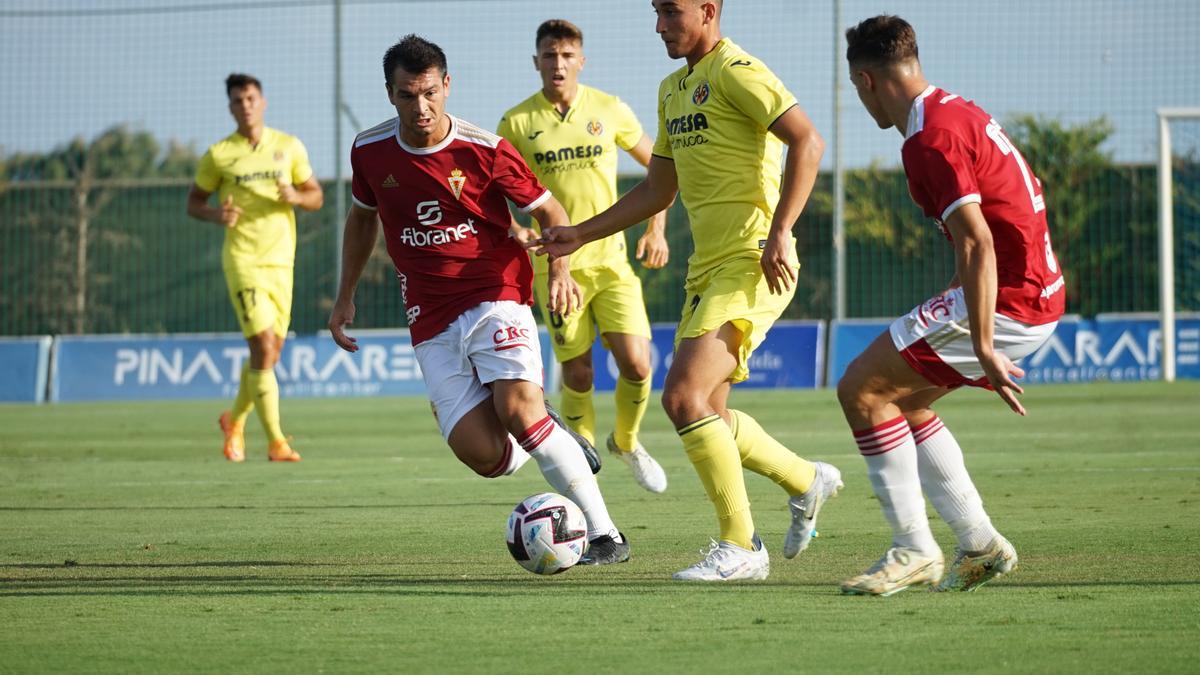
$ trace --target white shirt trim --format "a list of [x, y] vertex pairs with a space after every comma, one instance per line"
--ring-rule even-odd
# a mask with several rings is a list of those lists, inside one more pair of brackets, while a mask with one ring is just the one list
[[522, 214], [526, 214], [535, 209], [547, 201], [552, 196], [550, 190], [545, 190], [543, 193], [529, 204], [518, 209]]
[[421, 155], [428, 155], [433, 154], [443, 149], [453, 142], [457, 136], [457, 130], [458, 124], [456, 118], [448, 114], [445, 116], [450, 119], [451, 125], [449, 132], [443, 140], [434, 146], [421, 148], [414, 147], [407, 144], [401, 139], [401, 125], [397, 123], [395, 133], [395, 138], [400, 147], [404, 150], [412, 154]]
[[396, 134], [398, 129], [398, 118], [392, 118], [358, 134], [355, 139], [354, 143], [354, 147], [360, 147], [364, 145], [384, 140]]
[[924, 125], [925, 100], [937, 88], [930, 84], [924, 91], [915, 98], [910, 108], [905, 136], [906, 140], [914, 135], [922, 130]]
[[943, 224], [952, 213], [964, 205], [970, 203], [976, 203], [981, 204], [981, 195], [978, 193], [969, 193], [957, 199], [945, 208], [941, 215], [941, 220]]
[[353, 194], [351, 195], [353, 204], [367, 210], [375, 211], [379, 208], [376, 206], [372, 206], [367, 204], [356, 198]]

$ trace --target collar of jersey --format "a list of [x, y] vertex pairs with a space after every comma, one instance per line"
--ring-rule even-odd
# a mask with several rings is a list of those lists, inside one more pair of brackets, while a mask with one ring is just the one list
[[568, 109], [566, 115], [559, 115], [556, 105], [548, 99], [543, 89], [539, 89], [537, 95], [544, 106], [559, 120], [565, 122], [569, 118], [573, 116], [575, 112], [581, 105], [585, 95], [586, 87], [581, 83], [577, 85], [578, 89], [576, 100]]
[[711, 57], [729, 47], [734, 45], [729, 37], [724, 37], [692, 67], [687, 72], [687, 76], [693, 74], [706, 66], [706, 61]]
[[419, 148], [408, 145], [401, 139], [400, 132], [401, 126], [397, 117], [397, 122], [395, 138], [400, 147], [407, 152], [418, 155], [426, 155], [433, 154], [447, 147], [456, 137], [458, 124], [456, 118], [448, 113], [445, 115], [450, 119], [451, 125], [450, 129], [444, 140], [433, 146], [424, 148]]
[[935, 91], [936, 87], [930, 84], [926, 89], [915, 98], [910, 108], [905, 136], [906, 139], [910, 138], [918, 132], [922, 130], [924, 125], [925, 99]]
[[239, 142], [244, 145], [252, 151], [256, 150], [263, 147], [268, 144], [268, 140], [273, 131], [271, 128], [264, 126], [262, 135], [257, 146], [251, 145], [249, 139], [241, 134], [236, 130], [231, 134], [231, 138]]

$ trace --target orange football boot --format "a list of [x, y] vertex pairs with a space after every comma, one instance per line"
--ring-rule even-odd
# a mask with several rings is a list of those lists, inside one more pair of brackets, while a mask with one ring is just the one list
[[269, 461], [278, 462], [296, 462], [301, 461], [301, 456], [290, 447], [289, 440], [285, 438], [270, 442], [268, 457]]
[[224, 411], [219, 418], [219, 426], [224, 435], [223, 454], [228, 461], [235, 462], [242, 462], [245, 458], [245, 451], [243, 431], [242, 426], [234, 424], [230, 411]]

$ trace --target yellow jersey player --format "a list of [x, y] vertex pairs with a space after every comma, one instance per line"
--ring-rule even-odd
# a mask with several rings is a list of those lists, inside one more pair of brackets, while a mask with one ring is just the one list
[[673, 575], [688, 582], [765, 578], [769, 571], [768, 553], [754, 530], [742, 467], [768, 477], [788, 493], [792, 520], [784, 542], [784, 557], [792, 558], [809, 545], [820, 508], [841, 486], [840, 472], [831, 465], [804, 460], [777, 442], [748, 414], [726, 407], [731, 384], [747, 379], [749, 357], [792, 298], [798, 268], [791, 231], [813, 188], [824, 143], [797, 101], [763, 63], [720, 35], [721, 2], [710, 0], [653, 0], [658, 31], [671, 58], [686, 58], [687, 65], [665, 78], [659, 90], [658, 132], [647, 177], [609, 209], [574, 228], [546, 228], [540, 252], [564, 256], [583, 243], [618, 232], [668, 205], [678, 191], [688, 212], [695, 246], [685, 283], [686, 299], [676, 336], [675, 352], [663, 393], [663, 404], [717, 513], [721, 535], [701, 561]]
[[[613, 356], [619, 372], [615, 393], [616, 412], [613, 432], [607, 437], [607, 449], [630, 466], [640, 487], [659, 494], [667, 488], [666, 474], [638, 440], [638, 431], [648, 405], [651, 386], [650, 329], [639, 279], [630, 266], [623, 233], [617, 233], [584, 245], [570, 257], [570, 270], [582, 294], [582, 310], [565, 317], [546, 308], [548, 274], [545, 258], [535, 258], [535, 290], [563, 377], [561, 413], [575, 431], [595, 443], [592, 350], [596, 329]], [[582, 222], [612, 205], [617, 199], [617, 147], [624, 150], [645, 167], [650, 163], [652, 144], [630, 108], [616, 97], [578, 82], [584, 64], [582, 31], [569, 21], [555, 19], [542, 23], [536, 31], [534, 64], [542, 79], [542, 89], [505, 113], [497, 132], [516, 147], [538, 178], [564, 206], [571, 222]], [[637, 244], [636, 256], [647, 268], [662, 268], [669, 256], [664, 234], [665, 212], [651, 215], [646, 231]], [[514, 235], [527, 244], [537, 236], [514, 223]]]
[[[294, 205], [313, 212], [322, 206], [324, 195], [309, 163], [306, 149], [297, 138], [264, 125], [263, 118], [267, 103], [259, 80], [247, 74], [231, 74], [226, 81], [229, 110], [237, 126], [236, 131], [207, 149], [199, 163], [187, 203], [187, 213], [195, 218], [212, 222], [226, 229], [221, 259], [231, 302], [250, 351], [249, 361], [243, 364], [238, 392], [232, 409], [221, 414], [219, 422], [225, 437], [223, 452], [228, 461], [241, 462], [245, 458], [243, 428], [251, 410], [256, 410], [269, 440], [268, 458], [273, 461], [300, 461], [300, 455], [292, 450], [280, 424], [278, 387], [273, 369], [280, 356], [290, 321], [296, 236]], [[218, 206], [208, 206], [208, 199], [216, 192]]]

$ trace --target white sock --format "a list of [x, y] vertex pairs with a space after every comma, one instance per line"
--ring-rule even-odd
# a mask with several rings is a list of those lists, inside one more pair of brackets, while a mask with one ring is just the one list
[[940, 551], [929, 527], [918, 471], [915, 444], [907, 423], [901, 415], [870, 429], [854, 432], [854, 437], [867, 464], [869, 477], [875, 493], [879, 499], [884, 515], [893, 529], [893, 545], [933, 555]]
[[576, 441], [547, 415], [544, 419], [532, 426], [523, 433], [520, 440], [521, 445], [537, 463], [544, 477], [553, 488], [576, 503], [582, 510], [587, 520], [589, 541], [603, 535], [619, 538], [618, 530], [610, 517], [596, 480]]
[[529, 454], [525, 452], [515, 438], [509, 435], [507, 441], [507, 445], [501, 458], [496, 467], [491, 473], [485, 474], [485, 477], [492, 478], [498, 478], [502, 476], [508, 476], [513, 474], [531, 458]]
[[981, 498], [966, 469], [962, 450], [954, 437], [937, 415], [927, 421], [911, 429], [916, 445], [921, 485], [936, 510], [957, 536], [959, 549], [969, 552], [982, 552], [1000, 535], [992, 525], [983, 505]]

